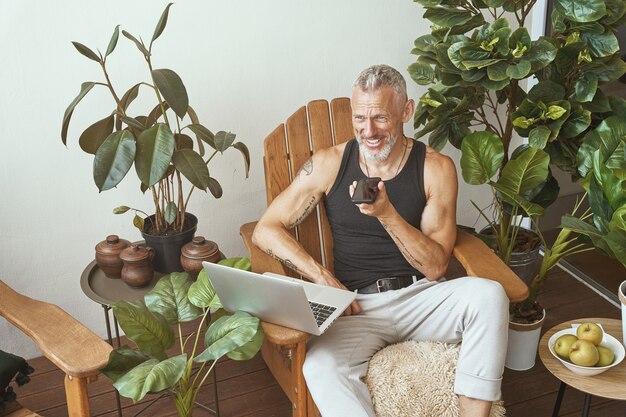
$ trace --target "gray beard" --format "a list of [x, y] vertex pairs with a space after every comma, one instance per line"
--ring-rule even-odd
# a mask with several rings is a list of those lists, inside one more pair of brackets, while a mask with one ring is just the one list
[[387, 160], [392, 149], [397, 139], [397, 136], [391, 136], [389, 142], [376, 154], [372, 154], [368, 149], [363, 143], [363, 138], [359, 136], [356, 136], [357, 142], [359, 146], [360, 151], [366, 161], [367, 160], [381, 162]]

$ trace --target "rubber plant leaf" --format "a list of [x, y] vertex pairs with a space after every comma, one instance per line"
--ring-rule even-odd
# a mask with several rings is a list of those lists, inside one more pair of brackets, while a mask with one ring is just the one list
[[130, 132], [124, 130], [111, 133], [97, 150], [95, 156], [93, 166], [93, 174], [94, 180], [98, 188], [101, 192], [112, 188], [118, 185], [130, 169], [134, 161], [136, 153], [136, 143], [134, 138]]
[[169, 10], [173, 3], [169, 3], [166, 7], [161, 16], [158, 22], [156, 27], [152, 38], [152, 42], [158, 38], [162, 33], [166, 26]]
[[215, 198], [218, 199], [223, 195], [223, 191], [221, 186], [219, 182], [214, 178], [213, 177], [209, 177], [208, 189]]
[[117, 25], [115, 28], [107, 48], [105, 55], [106, 56], [110, 55], [114, 50], [117, 44], [119, 37], [119, 26], [121, 25]]
[[146, 394], [150, 392], [157, 393], [171, 387], [179, 381], [184, 372], [187, 360], [187, 355], [183, 354], [170, 358], [160, 362], [154, 359], [145, 362], [135, 367], [113, 384], [120, 394], [127, 398], [131, 398], [135, 403], [144, 398]]
[[197, 307], [202, 308], [221, 308], [222, 306], [218, 296], [213, 286], [208, 277], [206, 270], [202, 269], [199, 273], [195, 282], [191, 284], [188, 293], [188, 297], [190, 302]]
[[250, 163], [250, 155], [249, 151], [247, 147], [244, 143], [240, 142], [235, 142], [232, 146], [236, 149], [241, 152], [242, 156], [244, 159], [245, 173], [245, 177], [248, 178], [249, 177]]
[[99, 62], [100, 62], [100, 57], [88, 47], [78, 42], [72, 41], [73, 46], [84, 56], [94, 61]]
[[213, 148], [217, 150], [215, 143], [215, 138], [213, 133], [207, 128], [200, 124], [192, 124], [187, 126], [196, 136], [200, 140], [208, 144]]
[[150, 359], [149, 357], [125, 345], [121, 347], [114, 349], [109, 356], [109, 360], [105, 368], [101, 369], [101, 372], [114, 382], [116, 381], [133, 368], [142, 363]]
[[96, 84], [93, 82], [85, 82], [81, 84], [81, 88], [80, 92], [76, 98], [72, 101], [65, 111], [63, 119], [61, 135], [62, 143], [66, 146], [67, 133], [70, 120], [74, 110], [76, 106], [93, 87]]
[[131, 34], [128, 32], [124, 30], [122, 30], [122, 34], [127, 38], [134, 42], [137, 47], [142, 53], [146, 58], [150, 56], [150, 52], [146, 49], [142, 42], [137, 39]]
[[109, 116], [96, 122], [90, 126], [83, 132], [79, 138], [79, 144], [82, 150], [87, 153], [95, 155], [97, 150], [107, 137], [113, 132], [114, 124], [114, 115]]
[[206, 332], [204, 341], [206, 348], [203, 352], [194, 358], [194, 362], [205, 362], [209, 360], [216, 360], [228, 353], [246, 344], [251, 341], [259, 330], [259, 319], [254, 317], [243, 311], [237, 311], [234, 315], [222, 317], [212, 324]]
[[155, 314], [148, 309], [142, 300], [136, 301], [120, 301], [112, 305], [113, 312], [119, 324], [129, 339], [133, 340], [142, 353], [158, 359], [162, 360], [167, 358], [166, 350], [173, 346], [175, 342], [175, 338], [173, 332], [165, 318], [159, 314]]
[[462, 175], [465, 181], [470, 184], [477, 185], [484, 184], [497, 173], [504, 156], [504, 151], [501, 139], [493, 132], [475, 132], [465, 137], [462, 142], [461, 149], [462, 153], [461, 160]]
[[209, 179], [209, 171], [202, 157], [192, 149], [181, 149], [175, 151], [172, 157], [172, 162], [178, 171], [182, 173], [184, 177], [188, 179], [194, 186], [202, 190], [207, 190]]
[[236, 135], [230, 132], [220, 131], [215, 134], [215, 146], [218, 151], [223, 152], [231, 146], [235, 139]]
[[174, 137], [170, 129], [166, 124], [159, 123], [154, 126], [143, 131], [137, 139], [137, 153], [135, 159], [135, 165], [138, 176], [142, 182], [149, 187], [155, 184], [162, 178], [170, 164], [175, 145]]
[[187, 92], [181, 78], [173, 71], [169, 69], [156, 69], [151, 72], [158, 90], [162, 93], [164, 99], [174, 111], [178, 117], [182, 119], [186, 115], [188, 106], [189, 104]]
[[191, 282], [189, 282], [187, 273], [174, 272], [160, 278], [155, 287], [144, 296], [145, 303], [148, 309], [154, 313], [158, 313], [166, 319], [168, 323], [173, 324], [190, 321], [202, 315], [202, 310], [191, 303], [187, 296]]
[[165, 210], [164, 217], [167, 224], [171, 225], [176, 220], [178, 211], [176, 205], [173, 201], [170, 201], [167, 205]]

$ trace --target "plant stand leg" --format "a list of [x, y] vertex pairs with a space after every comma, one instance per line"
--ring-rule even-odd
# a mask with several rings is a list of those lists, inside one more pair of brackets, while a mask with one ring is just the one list
[[561, 382], [559, 389], [559, 390], [555, 404], [552, 415], [552, 417], [558, 417], [559, 412], [562, 401], [564, 395], [565, 389], [568, 386], [563, 382]]
[[[108, 343], [113, 347], [113, 342], [111, 330], [111, 326], [109, 314], [111, 307], [107, 305], [102, 304], [104, 311]], [[116, 401], [117, 413], [118, 417], [122, 417], [122, 412], [121, 401], [119, 393], [116, 388], [114, 390]], [[118, 347], [120, 346], [119, 331], [117, 327], [117, 322], [115, 322], [118, 345]]]
[[592, 395], [587, 393], [585, 395], [582, 417], [588, 417], [590, 408]]

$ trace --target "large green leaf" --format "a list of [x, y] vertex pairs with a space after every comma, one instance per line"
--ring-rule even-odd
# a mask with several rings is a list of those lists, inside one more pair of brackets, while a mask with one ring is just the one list
[[133, 368], [142, 363], [150, 359], [149, 357], [133, 349], [126, 345], [124, 345], [111, 351], [107, 365], [100, 371], [114, 382], [116, 381]]
[[547, 103], [556, 101], [561, 100], [565, 97], [565, 87], [558, 83], [550, 80], [544, 80], [534, 85], [528, 93], [528, 100], [536, 103], [541, 102]]
[[158, 22], [152, 37], [152, 42], [158, 38], [162, 33], [166, 26], [169, 10], [171, 6], [174, 3], [169, 3], [166, 7], [161, 16]]
[[220, 131], [215, 134], [215, 147], [218, 151], [223, 152], [231, 146], [235, 139], [236, 135], [230, 132]]
[[622, 0], [604, 0], [607, 8], [607, 14], [601, 20], [602, 24], [609, 25], [616, 23], [625, 15], [626, 9], [626, 3]]
[[582, 102], [590, 102], [593, 98], [596, 93], [598, 85], [598, 77], [594, 74], [589, 73], [585, 73], [576, 81], [575, 88], [575, 97], [577, 101]]
[[191, 149], [182, 149], [174, 152], [172, 159], [174, 166], [196, 187], [202, 190], [207, 190], [209, 179], [209, 171], [203, 159], [198, 153]]
[[524, 54], [523, 58], [531, 64], [531, 72], [535, 72], [544, 68], [554, 61], [557, 55], [557, 48], [546, 38], [542, 37], [537, 40], [532, 42], [529, 50]]
[[614, 230], [621, 229], [626, 231], [626, 205], [623, 205], [616, 210], [611, 218], [609, 225], [609, 230]]
[[487, 74], [490, 80], [497, 81], [508, 79], [507, 73], [507, 69], [509, 65], [507, 62], [499, 62], [487, 67]]
[[606, 32], [598, 34], [596, 33], [583, 33], [581, 37], [585, 40], [592, 55], [596, 57], [604, 57], [612, 55], [620, 50], [617, 38], [611, 30], [607, 30]]
[[[626, 204], [626, 196], [624, 192], [624, 182], [614, 174], [612, 170], [607, 167], [603, 161], [604, 158], [599, 150], [593, 153], [593, 172], [594, 178], [600, 186], [606, 199], [607, 199], [613, 210], [615, 210]], [[613, 213], [612, 212], [608, 219], [612, 218]], [[621, 154], [623, 157], [623, 147]]]
[[624, 62], [618, 54], [606, 58], [598, 59], [586, 66], [586, 71], [595, 74], [600, 82], [607, 82], [616, 80], [626, 73], [626, 62]]
[[148, 309], [153, 312], [158, 313], [164, 317], [168, 323], [173, 324], [190, 321], [202, 315], [202, 310], [191, 303], [187, 296], [191, 282], [189, 282], [187, 273], [174, 272], [160, 278], [155, 287], [144, 296], [145, 303]]
[[519, 194], [514, 192], [510, 189], [508, 187], [502, 186], [489, 180], [489, 184], [496, 190], [505, 201], [514, 206], [521, 208], [527, 216], [542, 216], [544, 213], [544, 208], [538, 204], [530, 202], [524, 198]]
[[81, 88], [80, 92], [76, 98], [72, 101], [65, 111], [62, 125], [61, 138], [64, 145], [66, 145], [67, 136], [67, 132], [70, 120], [74, 110], [76, 106], [93, 87], [96, 84], [93, 82], [85, 82], [81, 84]]
[[425, 18], [440, 26], [451, 27], [469, 22], [473, 16], [469, 11], [447, 7], [434, 7], [427, 9], [423, 16]]
[[168, 125], [159, 123], [154, 126], [143, 131], [137, 139], [137, 154], [135, 160], [135, 165], [138, 176], [144, 185], [149, 187], [157, 183], [164, 175], [169, 165], [174, 151], [175, 143], [174, 137]]
[[175, 340], [174, 335], [166, 319], [159, 314], [152, 313], [146, 306], [142, 300], [137, 301], [120, 301], [112, 305], [113, 312], [120, 326], [123, 330], [128, 338], [135, 342], [140, 350], [145, 354], [162, 360], [167, 357], [166, 350], [173, 346]]
[[124, 130], [111, 133], [98, 148], [95, 154], [93, 166], [93, 175], [95, 183], [100, 191], [105, 191], [114, 187], [123, 179], [132, 166], [136, 152], [136, 143], [134, 138], [130, 132]]
[[590, 126], [591, 122], [591, 112], [585, 109], [581, 106], [575, 106], [572, 110], [569, 116], [561, 128], [559, 134], [560, 137], [565, 138], [573, 138], [577, 136], [586, 130]]
[[[600, 154], [600, 162], [603, 164], [607, 163], [619, 148], [626, 141], [626, 118], [617, 116], [613, 116], [602, 121], [598, 127], [593, 131], [587, 134], [579, 149], [577, 156], [578, 172], [582, 177], [586, 177], [591, 170], [593, 165], [593, 155], [598, 150]], [[623, 153], [618, 155], [616, 156], [622, 160]], [[618, 167], [618, 165], [611, 164], [612, 167]]]
[[259, 319], [252, 316], [242, 311], [237, 311], [234, 315], [220, 318], [210, 326], [205, 335], [205, 344], [206, 348], [201, 354], [194, 358], [194, 362], [205, 362], [209, 360], [216, 360], [230, 352], [245, 345], [252, 340], [259, 330]]
[[435, 77], [435, 72], [433, 68], [429, 65], [424, 63], [416, 62], [409, 65], [408, 70], [410, 76], [417, 84], [422, 85], [428, 85], [432, 83]]
[[526, 77], [530, 73], [531, 69], [531, 65], [529, 61], [522, 59], [517, 63], [513, 65], [508, 66], [506, 70], [506, 75], [513, 79], [522, 79]]
[[187, 92], [181, 78], [173, 71], [169, 69], [156, 69], [151, 72], [158, 90], [162, 93], [165, 100], [174, 111], [178, 117], [182, 119], [187, 112], [189, 102]]
[[474, 132], [463, 139], [461, 147], [462, 152], [461, 161], [462, 174], [464, 179], [467, 183], [475, 185], [484, 184], [497, 173], [504, 156], [504, 151], [501, 139], [495, 133], [489, 132]]
[[187, 359], [186, 354], [182, 354], [160, 362], [155, 359], [147, 361], [134, 368], [121, 378], [116, 381], [113, 385], [122, 396], [132, 399], [135, 403], [144, 398], [147, 393], [151, 392], [156, 393], [171, 387], [179, 381], [185, 370]]
[[244, 360], [248, 360], [254, 357], [259, 351], [264, 339], [264, 332], [259, 322], [257, 332], [254, 336], [249, 342], [242, 346], [233, 350], [226, 354], [229, 359], [241, 361]]
[[623, 265], [626, 266], [626, 231], [621, 229], [619, 229], [610, 231], [605, 238], [605, 240], [618, 261]]
[[498, 185], [514, 194], [522, 194], [529, 191], [538, 186], [546, 181], [548, 174], [549, 155], [541, 149], [530, 147], [520, 154], [520, 156], [513, 160], [509, 160], [503, 169], [500, 177], [497, 181]]
[[90, 126], [83, 132], [79, 138], [79, 144], [82, 150], [87, 153], [95, 155], [97, 150], [107, 137], [112, 133], [114, 125], [114, 116], [112, 115], [96, 122]]
[[551, 132], [550, 129], [545, 126], [539, 126], [532, 129], [529, 134], [528, 139], [529, 145], [535, 148], [541, 149], [545, 148], [547, 142]]
[[562, 14], [569, 19], [576, 22], [590, 22], [598, 20], [606, 14], [606, 8], [604, 0], [555, 0], [554, 3], [555, 8]]
[[217, 150], [215, 143], [215, 137], [213, 133], [208, 129], [202, 125], [193, 123], [186, 127], [193, 131], [197, 138], [208, 144], [213, 148]]
[[218, 181], [214, 178], [213, 177], [209, 177], [209, 182], [208, 186], [209, 190], [214, 197], [216, 198], [220, 198], [223, 194], [223, 190], [221, 186]]
[[202, 269], [199, 273], [195, 282], [190, 286], [188, 294], [189, 301], [194, 305], [200, 308], [221, 308], [222, 306], [215, 290], [207, 275], [206, 270]]

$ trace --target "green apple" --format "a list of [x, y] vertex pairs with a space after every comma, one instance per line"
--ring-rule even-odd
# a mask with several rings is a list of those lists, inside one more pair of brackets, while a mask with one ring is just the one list
[[588, 341], [592, 343], [596, 346], [600, 344], [603, 338], [603, 333], [602, 328], [595, 323], [585, 322], [580, 325], [577, 329], [576, 334], [579, 339]]
[[575, 335], [571, 334], [564, 334], [559, 337], [555, 342], [554, 347], [553, 345], [554, 350], [558, 356], [564, 359], [569, 360], [569, 352], [573, 343], [574, 343], [579, 339]]
[[599, 354], [599, 360], [597, 364], [595, 366], [601, 367], [603, 366], [607, 366], [613, 363], [615, 355], [613, 351], [612, 351], [608, 348], [603, 346], [599, 346], [597, 347]]
[[569, 358], [571, 362], [577, 365], [582, 366], [594, 366], [598, 362], [599, 358], [599, 354], [598, 350], [594, 344], [586, 340], [580, 340], [580, 339], [572, 344], [569, 354]]

